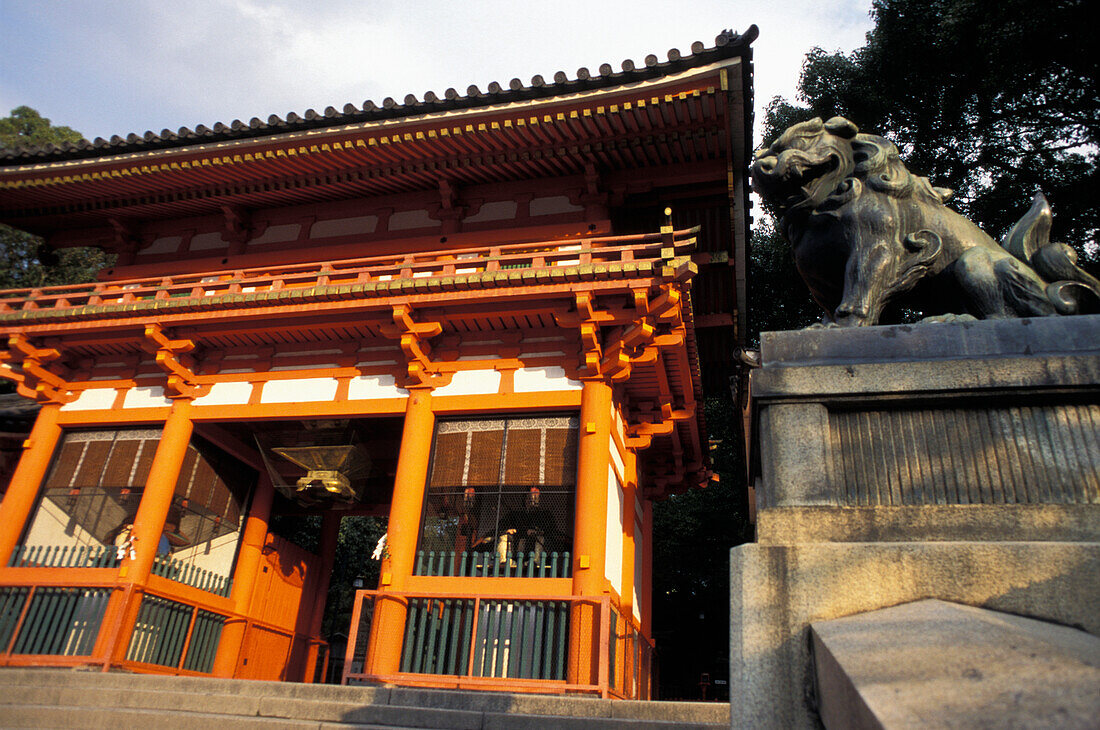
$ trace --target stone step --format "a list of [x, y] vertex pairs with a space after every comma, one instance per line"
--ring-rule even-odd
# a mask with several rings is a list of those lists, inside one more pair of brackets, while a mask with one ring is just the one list
[[[19, 705], [2, 705], [3, 716], [0, 720], [0, 728], [81, 728], [85, 730], [126, 730], [130, 728], [143, 730], [168, 725], [174, 730], [210, 730], [215, 727], [219, 730], [255, 730], [261, 728], [274, 728], [278, 730], [317, 730], [325, 725], [317, 721], [289, 720], [255, 717], [236, 716], [229, 718], [223, 715], [197, 712], [174, 713], [169, 719], [162, 710], [146, 710], [111, 708], [61, 707], [46, 705]], [[390, 726], [384, 730], [398, 730]]]
[[281, 727], [349, 727], [416, 728], [442, 730], [570, 729], [615, 730], [628, 727], [632, 730], [713, 730], [729, 726], [729, 706], [715, 703], [656, 702], [602, 700], [597, 698], [387, 687], [357, 687], [65, 670], [9, 668], [0, 670], [0, 705], [10, 722], [0, 721], [0, 725], [15, 727], [147, 727], [148, 715], [171, 713], [173, 730], [180, 726], [175, 719], [209, 730], [212, 717], [220, 730], [266, 724]]

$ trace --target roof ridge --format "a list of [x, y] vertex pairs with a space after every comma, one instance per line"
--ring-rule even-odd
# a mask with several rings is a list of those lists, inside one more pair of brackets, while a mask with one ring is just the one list
[[0, 166], [13, 166], [41, 161], [48, 162], [100, 157], [142, 150], [179, 148], [209, 142], [265, 137], [285, 132], [338, 126], [358, 122], [407, 117], [421, 114], [487, 106], [531, 99], [545, 98], [592, 89], [608, 88], [666, 75], [743, 54], [758, 35], [758, 28], [752, 24], [744, 34], [725, 29], [715, 37], [715, 46], [708, 48], [700, 41], [692, 42], [690, 54], [684, 57], [676, 47], [669, 50], [665, 62], [653, 54], [647, 55], [639, 67], [630, 59], [625, 59], [617, 73], [609, 63], [602, 64], [594, 77], [586, 66], [578, 69], [573, 79], [562, 71], [555, 72], [550, 83], [541, 75], [535, 75], [528, 86], [514, 77], [505, 88], [496, 81], [490, 82], [484, 92], [476, 85], [469, 85], [464, 96], [451, 87], [440, 97], [431, 91], [424, 92], [422, 100], [410, 92], [401, 103], [387, 96], [379, 106], [372, 100], [365, 100], [360, 108], [349, 102], [339, 111], [331, 105], [321, 113], [309, 108], [301, 116], [290, 111], [284, 119], [272, 113], [265, 122], [254, 116], [246, 123], [238, 119], [228, 125], [217, 121], [211, 128], [199, 123], [193, 130], [182, 126], [176, 133], [164, 128], [159, 135], [149, 130], [142, 134], [114, 135], [108, 140], [98, 136], [95, 140], [10, 150], [0, 149]]

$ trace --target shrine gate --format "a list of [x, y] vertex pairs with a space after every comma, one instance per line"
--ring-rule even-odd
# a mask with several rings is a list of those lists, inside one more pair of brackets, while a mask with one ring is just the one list
[[[147, 672], [314, 681], [328, 656], [320, 629], [340, 518], [351, 514], [389, 517], [380, 584], [357, 593], [343, 680], [650, 698], [652, 673], [651, 566], [653, 501], [712, 482], [702, 395], [728, 393], [731, 354], [744, 338], [752, 29], [658, 59], [520, 82], [326, 110], [18, 153], [0, 159], [0, 221], [44, 236], [50, 247], [96, 246], [117, 254], [117, 263], [89, 284], [0, 292], [0, 375], [42, 406], [0, 507], [0, 665], [87, 665]], [[269, 532], [275, 515], [320, 515], [319, 554], [313, 555]]]

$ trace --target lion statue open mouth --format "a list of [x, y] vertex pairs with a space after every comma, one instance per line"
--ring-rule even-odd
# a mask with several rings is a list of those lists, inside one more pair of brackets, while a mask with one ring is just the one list
[[1037, 193], [1031, 208], [999, 245], [972, 222], [945, 206], [952, 193], [908, 172], [894, 144], [880, 136], [859, 133], [855, 124], [839, 116], [824, 122], [818, 118], [789, 127], [770, 146], [757, 152], [752, 167], [753, 188], [779, 210], [781, 231], [792, 245], [796, 265], [816, 301], [825, 309], [827, 325], [852, 326], [876, 324], [886, 303], [904, 292], [913, 306], [928, 314], [969, 314], [979, 318], [1025, 317], [1100, 312], [1100, 282], [1076, 265], [1076, 251], [1064, 244], [1048, 242], [1052, 214], [1045, 198]]

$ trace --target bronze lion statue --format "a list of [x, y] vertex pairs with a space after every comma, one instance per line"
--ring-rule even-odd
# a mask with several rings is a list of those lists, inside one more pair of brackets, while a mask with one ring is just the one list
[[825, 122], [818, 118], [789, 127], [770, 146], [757, 152], [752, 167], [753, 188], [778, 210], [780, 229], [792, 246], [796, 265], [816, 301], [826, 311], [825, 325], [859, 326], [876, 324], [887, 302], [905, 293], [907, 304], [933, 315], [970, 315], [982, 319], [1100, 312], [1100, 282], [1077, 266], [1076, 251], [1064, 244], [1048, 242], [1052, 214], [1044, 197], [1037, 193], [1030, 210], [998, 244], [971, 221], [945, 206], [952, 192], [907, 171], [894, 144], [881, 136], [862, 134], [847, 118], [835, 117]]

